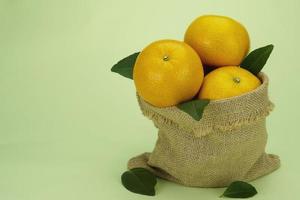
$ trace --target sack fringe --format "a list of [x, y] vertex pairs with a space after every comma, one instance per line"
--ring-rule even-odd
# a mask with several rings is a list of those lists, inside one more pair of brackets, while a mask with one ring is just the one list
[[226, 120], [226, 123], [220, 124], [220, 121], [219, 123], [212, 126], [214, 128], [223, 131], [230, 131], [240, 127], [244, 125], [247, 125], [267, 117], [274, 108], [274, 104], [271, 102], [269, 102], [269, 103], [265, 109], [260, 110], [256, 110], [249, 114], [247, 117], [235, 119], [235, 120], [230, 119]]
[[[237, 129], [245, 125], [247, 125], [262, 119], [269, 115], [272, 110], [274, 109], [274, 105], [273, 103], [269, 101], [269, 102], [265, 109], [257, 110], [254, 111], [247, 116], [247, 117], [235, 119], [230, 118], [226, 120], [225, 121], [224, 119], [225, 123], [221, 123], [215, 124], [214, 122], [201, 124], [201, 126], [192, 128], [183, 126], [184, 125], [179, 124], [168, 118], [164, 117], [164, 116], [149, 109], [143, 109], [142, 107], [142, 111], [143, 115], [152, 120], [156, 123], [162, 124], [178, 128], [183, 129], [187, 132], [190, 132], [193, 136], [198, 137], [206, 136], [207, 135], [215, 131], [231, 131], [235, 129]], [[200, 121], [195, 123], [201, 123], [202, 121], [201, 119]], [[182, 112], [184, 111], [179, 111]]]

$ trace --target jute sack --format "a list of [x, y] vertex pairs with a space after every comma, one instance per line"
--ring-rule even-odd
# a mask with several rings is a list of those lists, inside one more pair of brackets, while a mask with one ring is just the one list
[[234, 180], [250, 181], [273, 171], [279, 167], [280, 163], [279, 156], [264, 153], [267, 140], [266, 121], [266, 117], [273, 108], [273, 104], [269, 101], [268, 94], [268, 77], [264, 74], [260, 72], [259, 77], [263, 83], [255, 90], [243, 95], [222, 100], [217, 100], [211, 101], [205, 109], [201, 120], [197, 121], [184, 112], [180, 110], [175, 106], [166, 108], [158, 108], [151, 105], [137, 95], [139, 104], [143, 114], [152, 120], [158, 129], [158, 139], [152, 153], [144, 153], [129, 160], [128, 165], [129, 169], [138, 167], [142, 167], [151, 171], [159, 177], [188, 186], [209, 187], [223, 187], [228, 185]]

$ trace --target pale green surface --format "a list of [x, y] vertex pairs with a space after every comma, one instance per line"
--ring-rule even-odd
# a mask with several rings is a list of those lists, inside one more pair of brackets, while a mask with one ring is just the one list
[[264, 71], [271, 77], [270, 95], [277, 107], [268, 120], [269, 139], [267, 151], [281, 155], [282, 167], [274, 173], [253, 182], [259, 193], [254, 199], [296, 199], [299, 188], [299, 139], [299, 78], [300, 70], [298, 62], [299, 58], [299, 11], [300, 4], [298, 0], [275, 1], [269, 0], [256, 0], [240, 1], [236, 0], [178, 1], [151, 1], [43, 0], [0, 0], [0, 200], [32, 200], [123, 199], [181, 199], [217, 199], [224, 189], [210, 189], [190, 188], [159, 180], [157, 187], [157, 197], [151, 197], [136, 195], [125, 190], [120, 183], [120, 175], [126, 168], [127, 161], [130, 157], [152, 149], [156, 139], [156, 130], [150, 121], [141, 115], [135, 97], [135, 88], [131, 81], [110, 72], [111, 66], [121, 58], [139, 50], [152, 41], [165, 38], [182, 39], [186, 27], [196, 16], [208, 13], [228, 15], [239, 20], [249, 29], [253, 49], [273, 42], [275, 49]]

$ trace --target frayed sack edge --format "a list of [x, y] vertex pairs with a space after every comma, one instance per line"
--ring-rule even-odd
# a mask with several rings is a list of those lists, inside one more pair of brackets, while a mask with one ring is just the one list
[[[247, 94], [240, 96], [232, 98], [239, 99], [239, 101], [246, 101], [247, 104], [247, 98], [255, 98], [254, 94], [260, 96], [259, 102], [255, 103], [263, 105], [258, 106], [258, 109], [253, 109], [243, 116], [238, 117], [224, 116], [224, 120], [217, 120], [217, 123], [214, 119], [206, 120], [206, 109], [205, 107], [202, 119], [198, 122], [194, 121], [190, 116], [179, 109], [176, 106], [165, 108], [164, 109], [179, 116], [182, 120], [176, 121], [160, 113], [156, 111], [157, 108], [151, 105], [145, 101], [137, 94], [137, 99], [141, 110], [144, 116], [145, 116], [153, 121], [157, 128], [161, 124], [170, 126], [174, 128], [182, 129], [186, 132], [190, 133], [190, 136], [199, 137], [205, 136], [215, 131], [231, 131], [239, 128], [245, 125], [248, 125], [255, 122], [259, 120], [267, 117], [274, 108], [274, 104], [268, 99], [268, 85], [269, 81], [267, 75], [261, 72], [258, 76], [262, 82], [261, 86]], [[234, 102], [228, 99], [221, 102]]]
[[213, 124], [209, 126], [203, 126], [200, 128], [192, 128], [183, 126], [177, 123], [172, 120], [165, 117], [158, 113], [152, 112], [154, 111], [142, 109], [142, 111], [143, 115], [152, 120], [156, 123], [171, 126], [177, 128], [186, 130], [186, 131], [191, 133], [193, 136], [198, 137], [205, 136], [214, 131], [231, 131], [239, 128], [245, 125], [249, 125], [250, 124], [266, 117], [267, 117], [274, 108], [274, 104], [270, 101], [269, 104], [265, 110], [257, 110], [249, 115], [247, 118], [239, 118], [235, 120], [227, 121], [226, 123], [220, 124]]

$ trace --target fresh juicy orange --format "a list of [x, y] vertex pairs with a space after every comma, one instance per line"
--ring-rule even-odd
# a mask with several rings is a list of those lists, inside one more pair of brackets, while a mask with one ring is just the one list
[[228, 17], [223, 16], [209, 15], [201, 16], [192, 22], [186, 31], [184, 41], [196, 50], [200, 57], [204, 65], [219, 67], [224, 66], [238, 66], [248, 52], [250, 43], [249, 38], [247, 31], [243, 25], [236, 21]]
[[199, 93], [199, 99], [209, 99], [214, 100], [227, 98], [240, 95], [255, 89], [261, 84], [261, 81], [254, 75], [248, 71], [240, 67], [236, 66], [229, 66], [225, 67], [221, 67], [207, 74], [204, 78], [202, 86]]
[[188, 45], [186, 43], [174, 40], [161, 40], [152, 43], [141, 51], [137, 58], [133, 72], [133, 77], [137, 92], [142, 98], [151, 104], [158, 107], [166, 107], [176, 105], [184, 101], [189, 100], [195, 96], [199, 90], [203, 80], [203, 69], [201, 61], [196, 52]]

